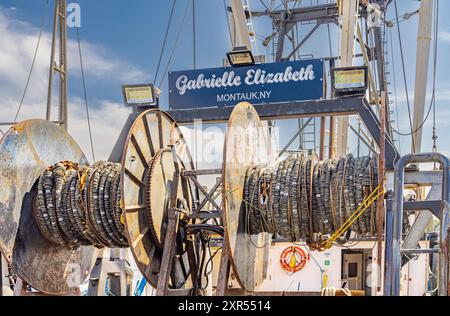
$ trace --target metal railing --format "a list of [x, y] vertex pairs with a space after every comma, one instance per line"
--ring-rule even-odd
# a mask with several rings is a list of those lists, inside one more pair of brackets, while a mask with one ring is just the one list
[[[387, 296], [400, 296], [400, 291], [401, 281], [402, 253], [421, 253], [434, 252], [437, 250], [401, 249], [403, 229], [404, 198], [403, 198], [405, 179], [405, 169], [407, 164], [416, 163], [437, 163], [441, 164], [443, 172], [442, 187], [442, 198], [439, 211], [440, 227], [439, 269], [439, 285], [438, 292], [440, 296], [448, 296], [449, 266], [449, 245], [448, 232], [450, 224], [449, 217], [450, 189], [449, 179], [450, 175], [450, 161], [448, 157], [438, 153], [424, 153], [420, 154], [410, 154], [403, 157], [397, 162], [394, 177], [394, 192], [388, 196], [386, 223], [385, 258], [385, 271], [384, 294]], [[392, 211], [389, 210], [389, 204], [392, 204]], [[422, 209], [418, 203], [417, 210]]]

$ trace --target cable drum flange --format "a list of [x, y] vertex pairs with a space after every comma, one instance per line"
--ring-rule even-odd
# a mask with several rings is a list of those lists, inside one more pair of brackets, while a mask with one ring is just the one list
[[[61, 238], [54, 238], [52, 220], [57, 220], [60, 215], [53, 213], [51, 220], [47, 205], [55, 210], [55, 202], [58, 197], [53, 195], [53, 172], [47, 168], [56, 162], [68, 160], [78, 164], [87, 164], [86, 158], [74, 139], [59, 126], [46, 120], [33, 119], [14, 124], [0, 141], [0, 203], [2, 207], [3, 224], [0, 228], [0, 250], [17, 276], [36, 290], [49, 295], [63, 295], [67, 293], [69, 272], [72, 266], [80, 267], [79, 281], [84, 282], [93, 265], [96, 257], [96, 250], [91, 247], [81, 247], [73, 252], [61, 244]], [[67, 194], [67, 188], [63, 185], [60, 192], [61, 196]], [[64, 222], [71, 219], [62, 211]], [[40, 177], [45, 171], [46, 177]], [[63, 203], [67, 208], [70, 203]], [[45, 212], [40, 213], [39, 208]], [[52, 238], [54, 242], [48, 240]]]

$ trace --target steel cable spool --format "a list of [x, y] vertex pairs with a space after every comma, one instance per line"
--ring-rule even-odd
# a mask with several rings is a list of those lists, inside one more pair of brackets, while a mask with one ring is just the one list
[[[264, 139], [267, 131], [262, 129], [261, 124], [254, 108], [247, 103], [242, 103], [235, 107], [228, 124], [224, 158], [224, 220], [225, 236], [233, 268], [237, 280], [244, 289], [251, 291], [263, 280], [267, 266], [266, 253], [270, 241], [268, 237], [275, 233], [294, 242], [302, 240], [306, 241], [312, 249], [323, 250], [322, 243], [326, 235], [331, 235], [340, 228], [356, 210], [361, 200], [365, 200], [376, 186], [375, 179], [372, 175], [376, 167], [376, 161], [369, 157], [354, 158], [350, 155], [340, 159], [326, 160], [319, 163], [317, 156], [303, 155], [289, 156], [282, 161], [274, 162], [270, 149], [257, 147], [265, 143], [254, 138], [254, 130], [258, 130], [257, 136]], [[347, 233], [352, 231], [360, 235], [374, 236], [370, 231], [366, 233], [364, 229], [367, 225], [365, 219], [355, 223]], [[266, 162], [261, 163], [261, 157], [257, 156], [257, 152], [267, 152]], [[366, 215], [373, 224], [375, 214], [370, 213]]]
[[[250, 195], [251, 189], [246, 183], [253, 185], [250, 175], [253, 167], [261, 166], [260, 177], [271, 178], [270, 185], [266, 192], [260, 188], [261, 198], [256, 200], [263, 201], [268, 194], [269, 207], [262, 209], [271, 211], [270, 214], [260, 214], [259, 220], [268, 218], [267, 226], [274, 228], [278, 226], [276, 215], [279, 209], [280, 189], [279, 180], [273, 171], [267, 174], [273, 165], [275, 158], [271, 150], [270, 139], [267, 128], [264, 128], [255, 109], [249, 103], [243, 102], [235, 107], [229, 119], [225, 140], [223, 166], [223, 204], [224, 238], [235, 277], [240, 286], [247, 291], [252, 291], [262, 283], [266, 276], [268, 261], [268, 251], [271, 238], [271, 234], [266, 232], [255, 234], [250, 233], [250, 220], [251, 200], [244, 200], [244, 196]], [[256, 181], [258, 185], [264, 181]]]
[[[153, 256], [153, 264], [137, 262], [142, 272], [152, 286], [156, 286], [163, 239], [162, 227], [167, 219], [168, 200], [171, 196], [173, 178], [177, 176], [180, 178], [177, 197], [189, 213], [193, 204], [191, 188], [187, 180], [181, 179], [181, 173], [176, 176], [175, 169], [186, 170], [183, 161], [178, 158], [186, 154], [190, 157], [180, 132], [173, 121], [161, 111], [147, 111], [140, 116], [130, 131], [131, 143], [135, 151], [130, 162], [136, 162], [136, 155], [143, 166], [141, 180], [131, 172], [137, 172], [125, 162], [125, 168], [120, 164], [103, 161], [96, 162], [93, 166], [64, 162], [57, 163], [43, 172], [38, 182], [41, 186], [36, 195], [36, 207], [33, 212], [43, 236], [50, 242], [73, 252], [83, 245], [93, 246], [99, 248], [127, 248], [131, 244], [133, 253], [139, 261], [141, 255]], [[124, 189], [131, 185], [123, 186], [123, 177], [141, 185], [143, 190], [138, 198], [145, 196], [145, 201], [140, 202], [141, 207], [129, 205], [130, 191], [126, 190], [124, 208], [122, 202]], [[145, 126], [146, 136], [140, 139], [148, 140], [147, 151], [139, 144], [135, 127], [142, 122], [148, 123], [152, 117], [157, 120], [159, 127], [152, 136], [150, 125]], [[177, 256], [180, 256], [180, 262], [175, 261], [178, 266], [178, 271], [183, 270], [184, 276], [178, 275], [172, 285], [177, 287], [186, 284], [188, 273], [185, 269], [187, 262], [182, 263], [185, 250], [183, 244], [177, 244]], [[146, 236], [152, 236], [151, 240], [147, 240], [151, 248], [144, 253], [135, 249]], [[133, 215], [140, 210], [144, 211], [139, 217], [141, 224], [136, 227], [131, 216], [126, 222], [126, 216]], [[156, 154], [153, 153], [155, 147], [154, 140], [158, 140], [157, 146], [163, 146]], [[139, 239], [130, 242], [128, 237], [138, 233]], [[131, 153], [126, 146], [123, 157], [127, 157]], [[180, 233], [184, 235], [182, 225], [179, 225]], [[146, 153], [149, 159], [143, 158]], [[181, 240], [184, 238], [177, 238], [177, 242]], [[168, 182], [161, 184], [163, 180]], [[124, 214], [124, 210], [129, 212]]]
[[[243, 190], [243, 205], [248, 205], [245, 209], [247, 213], [249, 233], [255, 235], [265, 232], [278, 234], [294, 242], [304, 240], [310, 243], [319, 242], [324, 235], [331, 235], [348, 219], [370, 194], [376, 185], [376, 180], [373, 174], [376, 167], [376, 161], [370, 157], [353, 158], [352, 154], [338, 160], [326, 160], [320, 163], [315, 156], [293, 155], [278, 163], [274, 167], [260, 166], [252, 166], [248, 169]], [[374, 232], [373, 226], [375, 213], [368, 212], [350, 227], [352, 231], [361, 236], [373, 236]], [[267, 199], [265, 189], [261, 186], [270, 178], [276, 180], [271, 185], [273, 200]], [[272, 226], [264, 223], [269, 219], [277, 224]]]
[[[47, 168], [58, 162], [68, 160], [78, 164], [86, 164], [86, 158], [77, 144], [61, 127], [44, 120], [28, 120], [14, 125], [1, 140], [0, 147], [0, 200], [3, 223], [0, 227], [0, 250], [10, 264], [13, 271], [18, 277], [38, 291], [52, 295], [62, 295], [68, 292], [68, 281], [73, 266], [79, 267], [81, 283], [86, 279], [95, 261], [96, 255], [94, 248], [82, 246], [76, 249], [60, 245], [78, 238], [77, 231], [71, 230], [64, 226], [64, 232], [58, 229], [58, 222], [69, 223], [72, 219], [71, 214], [67, 212], [72, 206], [69, 200], [64, 200], [69, 194], [70, 185], [64, 182], [72, 177], [72, 171], [66, 173], [65, 168], [60, 165], [55, 171]], [[57, 177], [57, 182], [53, 182], [54, 172]], [[46, 212], [35, 212], [40, 208]]]
[[[198, 197], [197, 189], [193, 190], [190, 185], [189, 180], [176, 173], [176, 168], [180, 171], [190, 171], [195, 170], [192, 157], [187, 146], [187, 142], [175, 121], [165, 112], [158, 110], [148, 110], [141, 113], [132, 124], [125, 142], [121, 162], [122, 167], [120, 180], [114, 182], [114, 204], [122, 203], [120, 213], [116, 214], [116, 224], [123, 221], [125, 229], [124, 233], [138, 268], [151, 286], [156, 287], [158, 282], [164, 235], [172, 189], [170, 184], [178, 177], [177, 201], [183, 201], [185, 206], [177, 205], [188, 213], [193, 211], [193, 194]], [[187, 223], [183, 220], [179, 222], [176, 242], [176, 260], [174, 260], [175, 270], [184, 272], [173, 276], [168, 287], [175, 288], [186, 285], [189, 278], [189, 274], [184, 267], [189, 267], [188, 259], [185, 253], [185, 244], [184, 227]]]
[[[45, 182], [45, 190], [38, 189], [36, 208], [33, 209], [33, 214], [44, 237], [53, 243], [66, 248], [71, 251], [75, 251], [79, 247], [85, 245], [91, 245], [98, 248], [107, 247], [124, 248], [129, 246], [124, 239], [120, 240], [120, 233], [112, 222], [113, 212], [109, 198], [110, 193], [104, 193], [110, 190], [114, 179], [111, 175], [119, 169], [119, 165], [106, 162], [97, 162], [92, 168], [86, 165], [82, 166], [63, 161], [51, 167], [43, 173], [38, 183]], [[57, 226], [53, 225], [52, 216], [45, 216], [53, 210], [57, 217]], [[77, 199], [76, 188], [81, 191], [79, 195], [84, 195], [86, 199]], [[77, 210], [84, 210], [83, 215]], [[84, 176], [79, 176], [82, 171]], [[81, 184], [82, 180], [87, 182]], [[52, 203], [47, 202], [53, 199]]]
[[[95, 261], [96, 255], [95, 248], [124, 248], [132, 244], [132, 252], [141, 271], [152, 286], [156, 286], [161, 252], [155, 251], [156, 241], [147, 239], [151, 230], [161, 230], [162, 223], [149, 227], [147, 216], [142, 216], [141, 210], [145, 212], [144, 202], [130, 203], [134, 197], [128, 181], [136, 183], [147, 182], [145, 172], [139, 181], [134, 175], [153, 158], [155, 148], [171, 146], [176, 154], [181, 170], [193, 170], [193, 163], [182, 134], [174, 121], [161, 111], [151, 110], [140, 115], [132, 127], [124, 151], [123, 165], [106, 162], [98, 162], [90, 166], [79, 148], [72, 138], [59, 127], [47, 121], [33, 120], [16, 124], [4, 137], [0, 145], [0, 179], [5, 185], [0, 188], [0, 203], [5, 206], [3, 215], [9, 231], [5, 231], [5, 227], [0, 227], [0, 248], [15, 272], [25, 282], [43, 293], [57, 295], [66, 293], [68, 286], [66, 280], [70, 271], [69, 266], [73, 264], [81, 268], [81, 282], [87, 277]], [[184, 275], [177, 275], [172, 286], [184, 286], [190, 274], [183, 268], [187, 266], [187, 257], [177, 251], [179, 257], [176, 261], [178, 271], [184, 270]], [[187, 194], [178, 196], [184, 200], [181, 206], [189, 212], [192, 204], [192, 188], [182, 179], [179, 189]], [[185, 248], [179, 242], [185, 239], [177, 237], [177, 249]], [[152, 207], [152, 212], [165, 212], [166, 208], [160, 209]], [[134, 165], [136, 161], [143, 162], [136, 170]], [[10, 196], [17, 196], [17, 200], [11, 200]], [[145, 242], [147, 248], [139, 248]], [[136, 222], [136, 213], [140, 222]]]

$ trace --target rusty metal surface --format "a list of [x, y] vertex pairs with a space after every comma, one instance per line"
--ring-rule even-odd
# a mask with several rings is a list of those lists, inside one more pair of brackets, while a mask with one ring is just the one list
[[[149, 180], [147, 176], [150, 162], [160, 150], [171, 145], [175, 146], [176, 153], [189, 171], [193, 169], [192, 158], [180, 130], [172, 118], [162, 111], [156, 110], [150, 110], [141, 114], [136, 120], [130, 130], [123, 152], [122, 163], [123, 167], [121, 183], [122, 195], [122, 204], [128, 241], [136, 263], [141, 272], [153, 287], [157, 287], [162, 251], [158, 244], [161, 239], [164, 227], [162, 227], [164, 213], [167, 208], [167, 194], [171, 193], [167, 189], [167, 181], [170, 181], [170, 177], [164, 180], [165, 174], [170, 174], [170, 167], [165, 165], [161, 168], [161, 161], [156, 169], [155, 179], [160, 179], [159, 188], [157, 182], [150, 185], [154, 192], [151, 196], [151, 201], [155, 205], [150, 220], [145, 200], [149, 185]], [[173, 165], [173, 160], [164, 154], [163, 162]]]
[[247, 169], [252, 166], [262, 164], [272, 164], [274, 160], [270, 144], [270, 138], [268, 134], [268, 129], [263, 126], [257, 113], [251, 104], [244, 102], [236, 106], [229, 120], [224, 148], [223, 183], [224, 223], [225, 235], [231, 263], [237, 280], [246, 291], [254, 291], [262, 282], [266, 276], [268, 260], [268, 251], [271, 238], [271, 234], [265, 233], [251, 236], [248, 232], [248, 226], [244, 204], [242, 203], [244, 183]]
[[0, 244], [1, 250], [17, 275], [27, 283], [41, 292], [49, 294], [64, 294], [67, 289], [67, 278], [72, 268], [78, 270], [81, 274], [80, 281], [85, 280], [92, 266], [95, 253], [93, 248], [82, 248], [73, 254], [60, 247], [56, 247], [42, 237], [32, 215], [32, 188], [43, 170], [54, 163], [64, 160], [69, 160], [82, 163], [86, 163], [86, 158], [77, 144], [61, 127], [44, 120], [29, 120], [14, 125], [3, 138], [0, 145]]
[[[148, 216], [151, 217], [151, 231], [155, 242], [158, 246], [159, 249], [163, 249], [162, 230], [164, 224], [167, 220], [167, 209], [169, 205], [171, 197], [172, 185], [176, 173], [174, 157], [170, 148], [167, 148], [167, 150], [163, 150], [159, 153], [151, 166], [151, 176], [147, 183], [148, 186], [147, 195], [148, 200], [147, 205]], [[192, 205], [192, 198], [190, 195], [190, 189], [186, 190], [184, 189], [189, 185], [189, 181], [183, 180], [178, 176], [180, 185], [177, 186], [177, 191], [176, 196], [179, 198], [184, 198], [188, 205]], [[177, 160], [179, 171], [183, 168], [181, 163]]]

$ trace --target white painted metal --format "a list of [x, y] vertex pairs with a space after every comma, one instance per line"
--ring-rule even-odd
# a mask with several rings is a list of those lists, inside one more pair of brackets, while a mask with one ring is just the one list
[[[289, 243], [277, 243], [269, 248], [269, 260], [267, 276], [257, 291], [268, 292], [275, 291], [298, 292], [320, 292], [323, 285], [323, 275], [327, 274], [327, 286], [342, 287], [344, 279], [342, 277], [343, 268], [342, 263], [343, 255], [342, 251], [348, 248], [334, 247], [324, 252], [310, 252], [310, 259], [303, 270], [291, 275], [285, 272], [281, 267], [279, 262], [280, 256], [284, 249], [292, 245]], [[403, 277], [402, 281], [403, 287], [402, 295], [409, 293], [409, 295], [421, 296], [425, 294], [427, 287], [429, 262], [426, 254], [421, 254], [414, 260], [403, 267], [402, 272]], [[358, 243], [348, 244], [346, 246], [355, 251], [360, 251], [370, 254], [364, 265], [364, 272], [363, 289], [369, 290], [365, 295], [382, 295], [382, 293], [377, 291], [377, 274], [379, 270], [376, 268], [377, 254], [377, 250], [373, 241], [362, 241]], [[428, 248], [428, 242], [420, 241], [420, 248]], [[300, 244], [302, 249], [308, 254], [307, 248], [304, 244]], [[237, 287], [237, 283], [231, 279], [230, 283]]]
[[423, 121], [424, 117], [425, 106], [427, 87], [428, 72], [429, 66], [432, 27], [433, 15], [433, 4], [434, 0], [422, 0], [421, 3], [419, 13], [419, 26], [417, 44], [416, 71], [415, 88], [414, 104], [413, 127], [413, 131], [419, 129], [413, 136], [412, 152], [417, 153], [421, 152], [423, 129], [419, 128]]
[[244, 7], [242, 0], [231, 0], [231, 5], [233, 17], [233, 32], [235, 33], [233, 37], [236, 40], [233, 44], [234, 47], [241, 46], [245, 46], [250, 50], [252, 49], [246, 17]]
[[244, 10], [248, 12], [249, 15], [247, 21], [247, 27], [248, 31], [249, 39], [251, 43], [251, 49], [254, 55], [259, 55], [258, 46], [257, 48], [256, 34], [253, 22], [252, 11], [250, 5], [250, 0], [243, 0], [243, 6]]
[[[354, 38], [357, 19], [358, 7], [358, 0], [348, 0], [346, 1], [341, 1], [340, 3], [342, 7], [341, 10], [342, 14], [341, 19], [342, 23], [341, 54], [341, 60], [340, 67], [348, 67], [353, 65], [354, 45]], [[336, 154], [338, 158], [345, 155], [347, 151], [349, 118], [348, 116], [338, 116], [337, 143]]]
[[[424, 211], [418, 212], [413, 224], [406, 237], [403, 243], [402, 247], [405, 249], [415, 249], [421, 239], [425, 233], [426, 229], [433, 217], [432, 213], [426, 210], [422, 210]], [[442, 186], [432, 186], [427, 196], [426, 200], [441, 200], [442, 196]]]
[[344, 264], [343, 269], [343, 282], [347, 282], [347, 287], [351, 290], [364, 290], [364, 282], [363, 278], [364, 274], [364, 253], [360, 252], [358, 253], [349, 253], [343, 254], [343, 260]]

